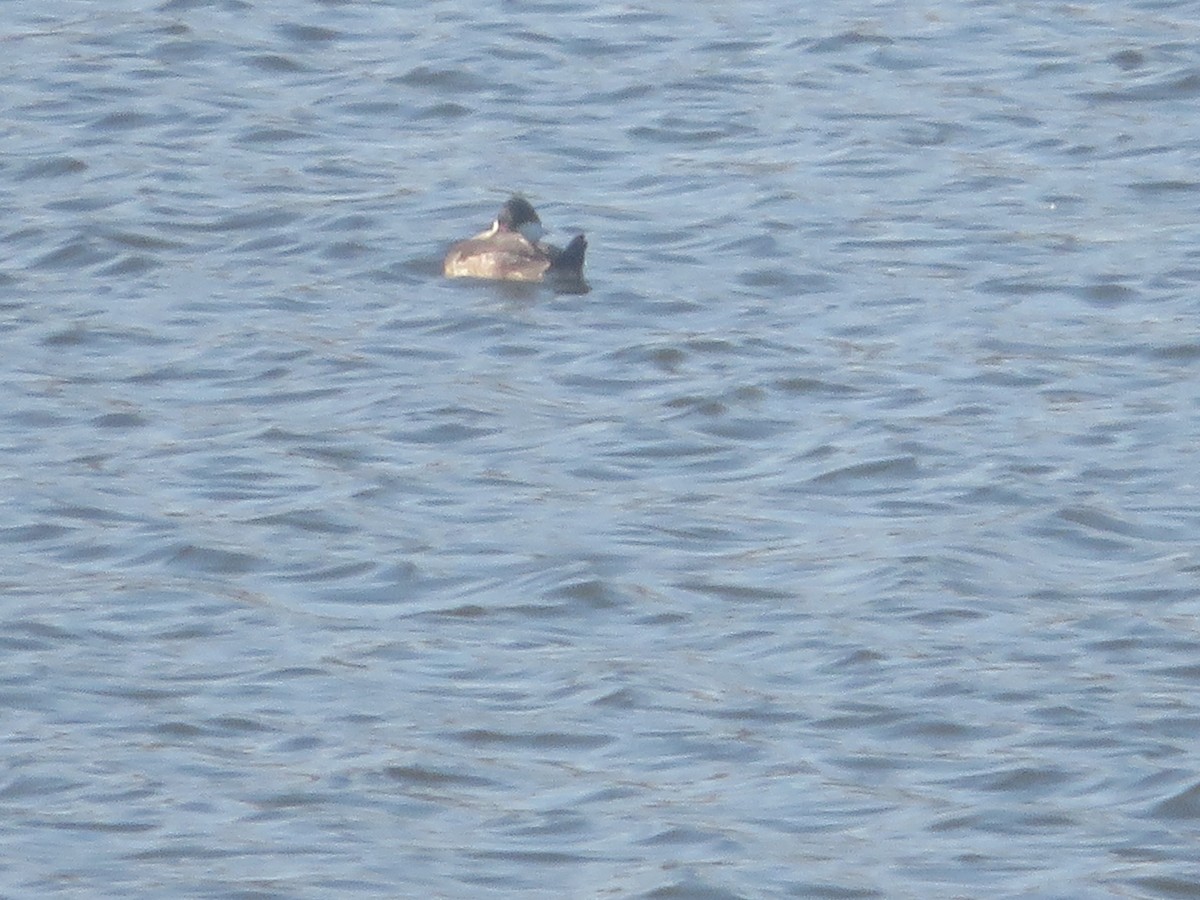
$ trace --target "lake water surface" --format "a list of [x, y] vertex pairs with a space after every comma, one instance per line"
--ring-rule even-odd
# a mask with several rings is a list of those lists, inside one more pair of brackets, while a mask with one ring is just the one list
[[[1200, 3], [668, 2], [66, 2], [4, 3], [0, 55], [0, 716], [0, 896], [15, 898], [761, 898], [1200, 898], [1200, 130]], [[588, 295], [442, 280], [439, 260], [449, 242], [483, 229], [512, 190], [525, 193], [561, 242], [580, 229], [589, 235]]]

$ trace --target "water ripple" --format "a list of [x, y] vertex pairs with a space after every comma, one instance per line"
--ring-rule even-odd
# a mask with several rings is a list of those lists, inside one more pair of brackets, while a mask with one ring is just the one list
[[[75, 14], [64, 3], [14, 8], [4, 37], [6, 158], [0, 165], [0, 336], [4, 338], [0, 550], [6, 847], [0, 894], [313, 897], [442, 896], [1185, 896], [1194, 882], [1197, 574], [1196, 256], [1192, 23], [1177, 7], [971, 8], [654, 6], [559, 0], [489, 6], [320, 3], [298, 15], [244, 2], [168, 1]], [[446, 244], [485, 228], [512, 190], [530, 196], [555, 241], [588, 233], [590, 295], [441, 279]]]

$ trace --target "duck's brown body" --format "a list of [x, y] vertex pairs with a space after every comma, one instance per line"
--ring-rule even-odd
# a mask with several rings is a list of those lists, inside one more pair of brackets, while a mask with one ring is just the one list
[[445, 257], [443, 270], [446, 276], [527, 282], [553, 281], [582, 283], [582, 270], [587, 243], [583, 235], [578, 235], [563, 249], [530, 238], [526, 234], [533, 225], [540, 232], [540, 222], [532, 207], [521, 198], [512, 198], [505, 206], [490, 229], [474, 237], [455, 244]]
[[445, 276], [524, 281], [540, 281], [551, 263], [549, 254], [517, 232], [496, 231], [494, 229], [454, 245], [445, 257], [444, 270]]

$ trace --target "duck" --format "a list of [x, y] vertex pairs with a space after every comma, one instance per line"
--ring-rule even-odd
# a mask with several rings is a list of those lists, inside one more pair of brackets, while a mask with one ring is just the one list
[[443, 271], [446, 277], [528, 282], [551, 282], [559, 286], [582, 286], [584, 258], [588, 242], [583, 234], [576, 235], [563, 249], [541, 241], [544, 232], [538, 215], [529, 201], [517, 194], [505, 202], [489, 228], [477, 235], [454, 244], [445, 257]]

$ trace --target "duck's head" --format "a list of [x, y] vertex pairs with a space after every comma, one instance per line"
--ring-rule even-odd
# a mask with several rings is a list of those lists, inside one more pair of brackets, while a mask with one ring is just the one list
[[522, 197], [514, 196], [507, 201], [500, 211], [493, 225], [493, 231], [505, 231], [521, 233], [527, 240], [536, 243], [544, 233], [539, 217], [531, 204]]

